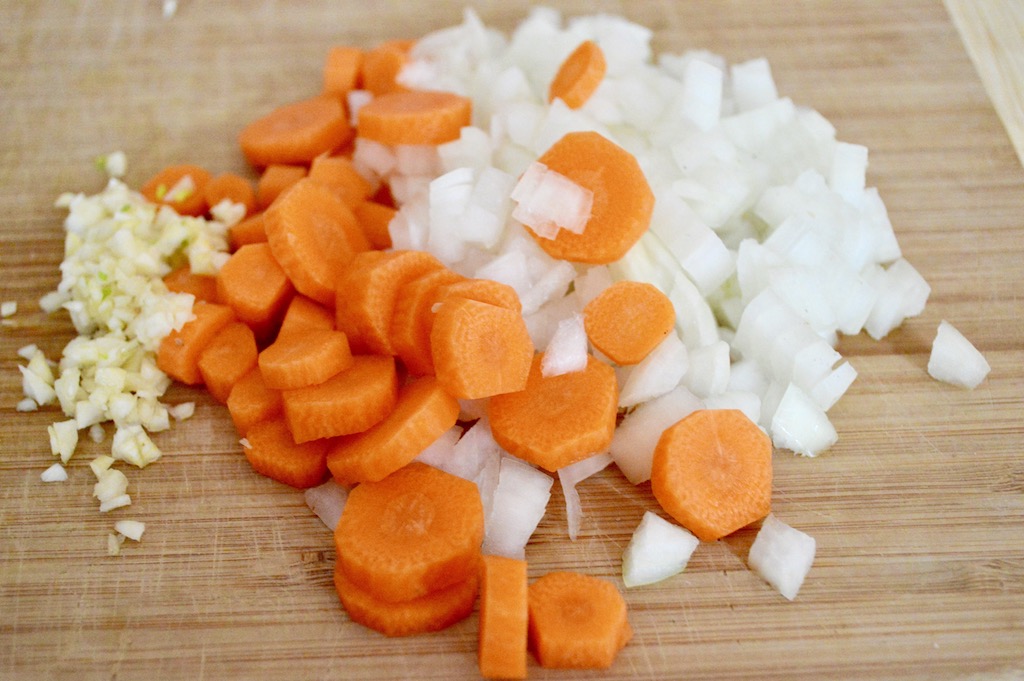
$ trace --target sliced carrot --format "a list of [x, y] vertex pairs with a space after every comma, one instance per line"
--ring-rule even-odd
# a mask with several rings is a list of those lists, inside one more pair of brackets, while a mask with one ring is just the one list
[[341, 145], [352, 134], [344, 104], [336, 97], [319, 96], [285, 105], [250, 123], [239, 133], [238, 140], [244, 155], [251, 164], [258, 167], [274, 164], [299, 164], [308, 163], [319, 154], [330, 151]]
[[412, 462], [378, 481], [360, 484], [351, 490], [334, 534], [338, 567], [351, 582], [380, 600], [394, 603], [421, 597], [476, 577], [478, 573], [484, 526], [483, 508], [478, 489], [474, 483], [419, 462]]
[[471, 123], [472, 102], [468, 98], [450, 92], [417, 90], [405, 92], [392, 92], [378, 96], [359, 109], [357, 126], [359, 136], [387, 145], [439, 145], [459, 138], [461, 129]]
[[558, 571], [545, 574], [529, 586], [529, 639], [530, 647], [541, 666], [546, 668], [601, 669], [610, 667], [619, 652], [632, 637], [625, 600], [612, 582], [600, 578], [573, 572]]
[[206, 347], [199, 356], [198, 365], [203, 382], [213, 397], [222, 404], [226, 402], [233, 386], [255, 366], [257, 361], [257, 348], [255, 336], [249, 326], [241, 322], [233, 322], [222, 328]]
[[352, 366], [353, 360], [346, 335], [340, 331], [321, 329], [308, 329], [302, 333], [294, 333], [279, 337], [258, 355], [258, 363], [267, 387], [278, 390], [290, 390], [319, 384]]
[[518, 313], [503, 307], [464, 298], [448, 298], [436, 312], [430, 336], [430, 345], [435, 372], [439, 383], [452, 395], [460, 399], [475, 399], [519, 391], [525, 389], [534, 354], [534, 347], [523, 317]]
[[165, 167], [141, 186], [140, 191], [150, 202], [169, 206], [181, 215], [202, 216], [208, 209], [204, 196], [204, 187], [212, 177], [209, 172], [200, 166], [189, 164], [179, 164]]
[[244, 436], [250, 427], [257, 423], [272, 419], [282, 414], [283, 404], [280, 392], [267, 387], [258, 366], [254, 366], [248, 373], [238, 380], [231, 390], [226, 403], [233, 422], [240, 435]]
[[164, 276], [163, 281], [169, 291], [180, 293], [192, 294], [196, 301], [201, 301], [213, 303], [217, 302], [217, 285], [215, 276], [193, 274], [189, 266], [185, 265]]
[[391, 248], [392, 244], [389, 228], [390, 223], [397, 213], [394, 208], [375, 201], [366, 200], [359, 203], [353, 207], [353, 211], [363, 230], [374, 249], [384, 249]]
[[354, 351], [384, 354], [394, 354], [390, 333], [398, 293], [404, 284], [430, 271], [442, 269], [444, 265], [434, 256], [422, 251], [401, 250], [388, 252], [372, 251], [359, 254], [353, 259], [352, 266], [338, 278], [335, 306], [337, 328], [347, 333]]
[[300, 444], [296, 444], [282, 419], [272, 419], [254, 425], [246, 431], [244, 451], [246, 457], [255, 471], [276, 481], [298, 488], [308, 488], [320, 484], [326, 476], [326, 441], [321, 440]]
[[630, 365], [639, 363], [663, 340], [675, 326], [675, 312], [673, 304], [665, 294], [651, 284], [626, 280], [622, 280], [611, 285], [584, 307], [584, 324], [586, 333], [591, 343], [611, 360], [621, 365]]
[[198, 367], [199, 358], [203, 350], [223, 327], [237, 319], [231, 308], [225, 305], [199, 302], [192, 307], [195, 318], [187, 323], [178, 331], [173, 331], [161, 341], [157, 354], [157, 366], [172, 378], [186, 384], [193, 385], [201, 383], [202, 377]]
[[357, 87], [363, 60], [363, 51], [357, 47], [347, 46], [335, 46], [328, 51], [323, 68], [323, 93], [336, 96], [343, 96]]
[[268, 243], [257, 243], [244, 246], [235, 251], [217, 274], [218, 299], [232, 308], [240, 320], [250, 325], [259, 340], [267, 337], [282, 316], [294, 292], [292, 284], [271, 251]]
[[478, 648], [478, 663], [481, 676], [490, 679], [525, 679], [527, 675], [528, 597], [527, 563], [521, 560], [497, 556], [483, 555], [481, 565]]
[[509, 453], [552, 472], [589, 456], [606, 450], [611, 441], [616, 422], [618, 391], [614, 369], [590, 355], [584, 370], [546, 377], [541, 374], [542, 354], [534, 357], [526, 387], [522, 391], [494, 396], [488, 401], [487, 410], [494, 439]]
[[363, 57], [360, 74], [363, 88], [377, 96], [390, 92], [403, 91], [409, 89], [397, 82], [397, 75], [409, 60], [408, 54], [413, 42], [411, 41], [394, 40], [383, 43], [366, 52]]
[[579, 109], [594, 94], [603, 79], [606, 71], [606, 63], [603, 52], [595, 42], [588, 40], [580, 44], [566, 59], [561, 65], [552, 82], [549, 89], [548, 101], [553, 102], [556, 98], [562, 100], [570, 109]]
[[703, 541], [714, 541], [766, 516], [771, 509], [772, 447], [769, 437], [740, 410], [699, 410], [684, 418], [663, 432], [655, 449], [652, 467], [651, 485], [655, 497], [666, 512]]
[[553, 239], [536, 237], [537, 242], [551, 257], [589, 264], [605, 264], [618, 260], [636, 243], [648, 228], [654, 204], [654, 195], [639, 164], [633, 155], [594, 131], [567, 133], [539, 158], [539, 162], [593, 193], [591, 215], [580, 235], [561, 228]]
[[436, 302], [435, 295], [440, 286], [464, 280], [464, 277], [447, 268], [440, 268], [428, 272], [406, 283], [399, 289], [391, 323], [390, 338], [394, 352], [413, 375], [432, 375], [434, 370], [430, 347], [430, 334], [434, 317], [432, 307]]
[[361, 433], [382, 421], [395, 407], [398, 396], [398, 378], [394, 359], [388, 356], [358, 355], [353, 357], [351, 366], [318, 385], [284, 391], [282, 396], [286, 421], [296, 442]]
[[321, 155], [314, 159], [310, 167], [308, 176], [311, 180], [324, 185], [334, 191], [351, 209], [365, 201], [372, 192], [373, 188], [370, 182], [359, 173], [351, 160], [343, 155]]
[[444, 391], [432, 376], [413, 380], [400, 389], [395, 408], [379, 423], [360, 434], [340, 438], [332, 445], [328, 458], [328, 465], [336, 480], [342, 484], [380, 480], [406, 465], [456, 423], [460, 409], [458, 401]]
[[334, 330], [334, 312], [305, 296], [298, 294], [292, 298], [286, 311], [278, 332], [278, 338], [294, 333], [302, 333], [308, 330]]
[[225, 199], [245, 206], [247, 214], [252, 213], [256, 206], [256, 200], [255, 191], [251, 181], [235, 173], [223, 173], [207, 181], [203, 191], [205, 201], [209, 208], [212, 208]]
[[507, 308], [516, 312], [521, 312], [521, 302], [518, 295], [512, 287], [503, 283], [486, 279], [467, 279], [443, 286], [438, 291], [438, 297], [435, 303], [440, 302], [449, 297], [455, 297], [466, 298]]
[[243, 246], [248, 244], [268, 242], [264, 222], [264, 218], [262, 212], [258, 212], [251, 215], [239, 222], [229, 227], [228, 232], [229, 244], [233, 252]]
[[266, 167], [261, 174], [257, 184], [256, 197], [256, 204], [260, 210], [265, 210], [286, 190], [302, 179], [307, 176], [307, 168], [302, 165], [272, 164]]
[[390, 637], [408, 636], [442, 630], [468, 617], [472, 612], [478, 590], [478, 578], [474, 576], [443, 589], [414, 599], [398, 602], [388, 602], [375, 597], [372, 593], [359, 587], [346, 577], [342, 570], [336, 566], [334, 573], [335, 587], [344, 608], [353, 621]]

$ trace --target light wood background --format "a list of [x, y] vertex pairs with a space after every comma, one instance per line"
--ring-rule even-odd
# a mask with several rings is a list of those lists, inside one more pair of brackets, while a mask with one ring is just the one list
[[[816, 562], [796, 602], [786, 602], [744, 566], [752, 530], [699, 548], [684, 575], [626, 593], [636, 637], [607, 673], [548, 672], [531, 663], [530, 678], [683, 679], [1010, 679], [1024, 676], [1024, 289], [1024, 174], [1006, 127], [1020, 135], [1021, 4], [950, 0], [949, 9], [938, 1], [883, 2], [595, 0], [554, 2], [566, 15], [607, 10], [654, 28], [656, 50], [709, 49], [734, 61], [766, 56], [782, 93], [825, 114], [844, 139], [871, 148], [869, 179], [887, 203], [905, 254], [934, 288], [926, 312], [878, 344], [862, 337], [844, 339], [841, 347], [861, 376], [832, 413], [841, 441], [816, 460], [776, 454], [775, 511], [819, 541]], [[330, 535], [304, 506], [301, 494], [250, 472], [224, 410], [199, 393], [175, 388], [169, 399], [198, 399], [196, 418], [158, 437], [166, 458], [131, 477], [132, 508], [99, 515], [86, 462], [104, 447], [84, 446], [64, 484], [43, 485], [37, 476], [51, 462], [45, 430], [57, 413], [16, 414], [20, 385], [15, 349], [34, 341], [55, 357], [72, 334], [66, 318], [39, 313], [33, 301], [56, 286], [62, 250], [61, 214], [51, 204], [65, 190], [96, 191], [104, 180], [91, 166], [94, 155], [122, 148], [129, 155], [128, 181], [136, 185], [164, 164], [191, 161], [215, 170], [247, 171], [233, 139], [242, 124], [274, 106], [315, 92], [322, 58], [329, 45], [416, 36], [460, 20], [462, 3], [446, 0], [310, 3], [181, 0], [176, 17], [163, 20], [159, 2], [0, 1], [0, 300], [18, 300], [17, 326], [0, 333], [0, 679], [447, 679], [476, 677], [476, 615], [440, 634], [393, 641], [348, 622], [332, 590], [333, 550]], [[561, 496], [557, 492], [527, 553], [533, 577], [560, 567], [618, 579], [621, 552], [652, 496], [611, 469], [582, 485], [585, 514], [581, 539], [568, 542]], [[982, 349], [994, 368], [987, 382], [972, 393], [934, 382], [925, 373], [930, 343], [940, 320], [949, 319]], [[104, 540], [116, 516], [144, 520], [147, 535], [117, 558], [106, 557]], [[486, 23], [508, 30], [526, 15], [525, 0], [480, 1], [476, 7]], [[984, 84], [956, 25], [986, 77]]]

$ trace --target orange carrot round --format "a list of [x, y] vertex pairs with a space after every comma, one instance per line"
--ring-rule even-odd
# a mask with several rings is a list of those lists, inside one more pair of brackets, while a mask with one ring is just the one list
[[198, 367], [198, 361], [201, 353], [223, 327], [236, 320], [235, 313], [227, 305], [199, 302], [192, 307], [195, 318], [187, 323], [178, 331], [173, 331], [161, 341], [157, 354], [157, 366], [172, 378], [188, 385], [201, 384], [202, 377]]
[[245, 206], [247, 214], [251, 213], [256, 207], [255, 191], [251, 182], [247, 179], [234, 173], [223, 173], [208, 181], [203, 188], [204, 199], [207, 205], [212, 208], [225, 199]]
[[206, 212], [208, 207], [204, 195], [204, 187], [212, 177], [209, 172], [200, 166], [189, 164], [170, 165], [161, 170], [142, 185], [139, 191], [151, 202], [169, 206], [181, 215], [200, 216]]
[[282, 193], [308, 175], [307, 169], [304, 165], [270, 164], [264, 168], [257, 183], [256, 196], [257, 207], [261, 210], [268, 208]]
[[606, 63], [603, 52], [595, 42], [588, 40], [580, 44], [563, 62], [550, 85], [548, 101], [552, 102], [557, 98], [562, 100], [569, 108], [579, 109], [597, 89], [605, 75]]
[[248, 124], [239, 134], [238, 141], [247, 160], [254, 166], [266, 166], [272, 164], [295, 164], [308, 163], [319, 154], [330, 151], [339, 146], [352, 134], [345, 108], [339, 98], [319, 96], [279, 107], [263, 117]]
[[527, 566], [526, 561], [499, 556], [483, 555], [481, 565], [478, 648], [478, 663], [481, 676], [490, 679], [525, 679], [527, 675], [528, 596]]
[[463, 280], [464, 277], [447, 268], [440, 268], [425, 273], [403, 285], [398, 292], [391, 323], [390, 338], [394, 352], [413, 375], [432, 375], [434, 371], [430, 347], [430, 336], [434, 315], [432, 307], [436, 301], [434, 296], [437, 290], [444, 285]]
[[321, 440], [299, 444], [295, 443], [283, 420], [273, 419], [256, 424], [249, 428], [246, 434], [247, 445], [243, 447], [246, 458], [256, 472], [279, 482], [298, 488], [306, 488], [315, 486], [323, 482], [326, 475], [326, 450], [327, 442]]
[[281, 392], [267, 387], [257, 365], [235, 383], [230, 392], [226, 403], [230, 415], [238, 433], [244, 437], [249, 428], [255, 424], [275, 418], [282, 413], [282, 401]]
[[281, 318], [294, 292], [291, 282], [266, 243], [257, 243], [240, 247], [222, 267], [216, 277], [219, 300], [232, 308], [240, 320], [250, 325], [259, 340], [266, 338]]
[[285, 313], [278, 331], [277, 338], [294, 333], [302, 333], [310, 329], [325, 330], [334, 330], [334, 311], [301, 294], [297, 294], [292, 299]]
[[165, 276], [163, 280], [169, 291], [192, 294], [196, 301], [202, 301], [212, 303], [217, 303], [217, 285], [215, 276], [194, 274], [188, 265], [184, 265]]
[[398, 74], [409, 60], [408, 54], [414, 41], [402, 40], [392, 40], [380, 44], [364, 53], [360, 76], [363, 88], [377, 96], [391, 92], [404, 91], [409, 89], [397, 82]]
[[327, 329], [308, 329], [301, 333], [294, 333], [279, 337], [258, 355], [258, 363], [267, 387], [278, 390], [287, 390], [320, 384], [351, 366], [353, 361], [346, 335], [338, 331]]
[[675, 310], [669, 298], [657, 288], [647, 283], [624, 280], [612, 284], [584, 307], [584, 327], [590, 342], [608, 358], [620, 365], [630, 365], [639, 363], [671, 332], [675, 324]]
[[334, 46], [328, 51], [323, 68], [323, 94], [341, 97], [357, 87], [363, 60], [363, 51], [357, 47], [347, 46]]
[[353, 211], [362, 228], [373, 248], [378, 249], [384, 249], [391, 248], [392, 244], [389, 228], [390, 223], [397, 213], [395, 209], [378, 202], [369, 200], [360, 202], [353, 207]]
[[334, 191], [351, 209], [365, 201], [372, 192], [373, 188], [370, 182], [359, 173], [351, 160], [345, 156], [337, 155], [321, 155], [314, 159], [309, 170], [308, 177], [313, 181], [324, 185]]
[[262, 212], [257, 212], [247, 217], [241, 221], [228, 228], [228, 238], [230, 247], [232, 251], [236, 251], [242, 246], [254, 243], [262, 243], [267, 242], [267, 237], [264, 222], [264, 218]]
[[359, 109], [357, 126], [359, 136], [387, 145], [439, 145], [459, 138], [461, 129], [471, 123], [472, 102], [467, 98], [450, 92], [434, 91], [407, 91], [380, 95]]
[[203, 382], [213, 398], [222, 403], [226, 403], [233, 386], [255, 366], [257, 361], [257, 346], [254, 334], [249, 326], [241, 322], [233, 322], [222, 328], [206, 347], [199, 356], [198, 365]]

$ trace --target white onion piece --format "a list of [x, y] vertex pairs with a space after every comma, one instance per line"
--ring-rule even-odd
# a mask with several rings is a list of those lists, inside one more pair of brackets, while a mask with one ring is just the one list
[[912, 265], [901, 257], [884, 270], [880, 268], [873, 270], [869, 275], [869, 280], [879, 292], [878, 298], [865, 323], [865, 329], [872, 338], [878, 341], [903, 322], [906, 318], [918, 315], [922, 312], [930, 292], [930, 286]]
[[566, 516], [570, 540], [575, 541], [578, 535], [582, 517], [582, 509], [576, 485], [605, 468], [612, 463], [612, 458], [607, 452], [594, 455], [558, 470], [558, 474], [566, 505]]
[[353, 162], [357, 170], [365, 177], [372, 180], [390, 176], [397, 165], [397, 159], [393, 148], [375, 141], [360, 136], [356, 138], [353, 154]]
[[574, 279], [573, 286], [574, 293], [578, 300], [580, 307], [583, 308], [614, 282], [606, 265], [589, 266], [584, 273], [579, 275]]
[[563, 297], [576, 275], [576, 271], [572, 264], [567, 261], [559, 260], [547, 267], [542, 276], [538, 278], [520, 298], [523, 314], [528, 315], [538, 310], [544, 304], [553, 299]]
[[560, 298], [556, 298], [546, 303], [538, 310], [530, 314], [524, 315], [524, 320], [529, 334], [535, 348], [544, 348], [550, 343], [561, 321], [581, 312], [577, 296], [566, 295]]
[[848, 362], [843, 362], [811, 388], [809, 395], [814, 402], [825, 411], [829, 410], [851, 386], [857, 375], [856, 369]]
[[501, 458], [497, 485], [494, 491], [492, 508], [485, 520], [485, 534], [482, 546], [482, 553], [520, 559], [525, 559], [525, 547], [544, 514], [550, 497], [550, 489], [554, 481], [551, 476], [518, 459], [506, 455]]
[[62, 482], [68, 480], [68, 475], [66, 469], [59, 463], [55, 463], [41, 473], [40, 478], [42, 482]]
[[318, 486], [306, 489], [304, 493], [304, 499], [306, 504], [323, 523], [329, 529], [333, 532], [336, 527], [341, 516], [348, 496], [348, 490], [337, 483], [332, 479]]
[[765, 518], [748, 555], [748, 563], [761, 577], [775, 588], [788, 600], [793, 600], [800, 589], [812, 565], [816, 550], [816, 542], [812, 537], [777, 519], [774, 514], [770, 514]]
[[674, 330], [638, 364], [631, 369], [625, 383], [621, 388], [618, 406], [628, 408], [665, 394], [678, 386], [688, 369], [689, 363], [687, 349]]
[[137, 542], [140, 541], [145, 530], [145, 523], [133, 520], [120, 520], [115, 523], [115, 531], [127, 538]]
[[704, 405], [706, 409], [728, 410], [741, 410], [753, 423], [759, 423], [761, 416], [761, 398], [757, 393], [742, 391], [730, 392], [728, 391], [704, 398]]
[[454, 448], [462, 434], [461, 426], [456, 425], [446, 431], [417, 455], [416, 460], [457, 475], [453, 470], [459, 463], [455, 461]]
[[730, 348], [728, 343], [724, 341], [719, 341], [710, 345], [689, 350], [689, 367], [684, 377], [684, 381], [691, 391], [700, 398], [704, 398], [724, 392], [728, 387], [730, 371]]
[[396, 145], [393, 149], [395, 156], [395, 163], [394, 172], [408, 176], [417, 176], [436, 177], [441, 171], [441, 163], [436, 145]]
[[769, 62], [764, 58], [758, 58], [732, 65], [730, 69], [730, 81], [733, 99], [737, 110], [744, 111], [757, 108], [775, 101], [778, 97], [776, 86], [773, 79]]
[[714, 127], [718, 122], [721, 114], [724, 73], [719, 67], [699, 58], [693, 58], [686, 63], [681, 98], [681, 114], [701, 129], [707, 131]]
[[680, 266], [704, 294], [716, 290], [735, 270], [734, 258], [720, 237], [705, 224], [700, 218], [683, 200], [671, 195], [663, 195], [656, 203], [650, 227], [666, 248], [676, 259]]
[[[358, 118], [359, 110], [373, 99], [373, 94], [366, 90], [354, 89], [346, 93], [346, 101], [350, 125], [355, 128], [358, 124]], [[357, 138], [356, 145], [359, 146], [359, 138]]]
[[481, 498], [485, 518], [489, 517], [493, 504], [495, 491], [498, 483], [502, 452], [500, 446], [494, 441], [487, 418], [481, 418], [467, 430], [454, 446], [453, 453], [453, 473], [472, 481], [477, 485]]
[[770, 431], [774, 445], [781, 449], [788, 449], [804, 456], [813, 457], [826, 450], [837, 441], [837, 433], [823, 409], [795, 384], [789, 384], [772, 416]]
[[968, 389], [974, 389], [983, 381], [990, 371], [991, 367], [979, 350], [957, 329], [947, 321], [942, 320], [938, 327], [936, 336], [933, 341], [927, 369], [929, 374], [935, 379]]
[[622, 574], [624, 585], [629, 588], [656, 583], [682, 572], [700, 542], [694, 535], [684, 528], [665, 520], [651, 511], [646, 511], [641, 521], [635, 530], [624, 552], [622, 562]]
[[492, 144], [491, 137], [488, 132], [478, 127], [466, 126], [461, 129], [459, 138], [438, 146], [437, 150], [440, 163], [445, 172], [464, 167], [469, 167], [475, 170], [480, 170], [491, 165]]
[[588, 340], [584, 327], [584, 317], [580, 314], [575, 314], [565, 319], [561, 320], [545, 349], [541, 363], [541, 374], [546, 377], [560, 375], [582, 370], [586, 368], [588, 356]]
[[835, 149], [835, 154], [829, 176], [829, 186], [835, 192], [851, 203], [855, 203], [859, 201], [865, 189], [865, 179], [868, 162], [868, 151], [867, 147], [860, 145], [838, 142]]
[[512, 190], [511, 197], [516, 206], [513, 210], [512, 217], [531, 228], [539, 237], [554, 239], [560, 228], [576, 234], [582, 234], [590, 217], [594, 192], [579, 185], [567, 177], [551, 170], [539, 162], [533, 162]]
[[521, 298], [530, 290], [532, 283], [529, 272], [527, 256], [519, 251], [509, 251], [494, 258], [489, 262], [475, 271], [474, 278], [482, 278], [494, 280], [512, 287]]
[[643, 403], [626, 415], [614, 433], [609, 451], [619, 469], [632, 484], [639, 484], [650, 479], [653, 453], [663, 431], [691, 413], [703, 407], [702, 402], [685, 387], [679, 386], [667, 394]]

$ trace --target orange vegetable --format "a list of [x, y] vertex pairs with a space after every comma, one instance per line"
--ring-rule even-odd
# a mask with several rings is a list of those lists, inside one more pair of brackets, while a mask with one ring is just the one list
[[249, 216], [240, 222], [228, 228], [228, 236], [230, 247], [234, 251], [247, 244], [268, 242], [264, 222], [264, 217], [260, 211]]
[[298, 488], [314, 487], [324, 481], [326, 474], [325, 462], [327, 442], [322, 440], [299, 444], [295, 443], [283, 420], [273, 419], [255, 424], [248, 429], [245, 438], [249, 444], [243, 448], [245, 455], [255, 471], [276, 481]]
[[595, 131], [567, 133], [539, 158], [538, 162], [594, 193], [591, 215], [580, 235], [561, 228], [553, 239], [535, 237], [538, 244], [552, 257], [589, 264], [605, 264], [618, 260], [636, 243], [648, 228], [654, 204], [654, 195], [636, 159], [628, 152]]
[[350, 159], [344, 156], [333, 156], [321, 155], [314, 159], [308, 173], [308, 177], [313, 181], [324, 185], [333, 191], [351, 208], [365, 201], [372, 192], [373, 188], [370, 182], [358, 172]]
[[447, 298], [436, 312], [430, 336], [430, 345], [435, 372], [439, 383], [452, 395], [461, 399], [475, 399], [519, 391], [525, 389], [534, 354], [534, 347], [524, 320], [519, 313], [502, 307], [464, 298]]
[[328, 51], [323, 68], [323, 94], [342, 97], [357, 87], [363, 60], [363, 51], [359, 48], [348, 46], [335, 46]]
[[476, 484], [425, 464], [414, 462], [377, 481], [360, 484], [351, 490], [334, 534], [338, 566], [347, 579], [379, 600], [394, 603], [418, 598], [475, 578], [478, 573], [484, 526], [483, 508]]
[[353, 207], [353, 211], [371, 245], [375, 249], [384, 249], [391, 248], [392, 244], [389, 228], [390, 223], [397, 213], [395, 209], [377, 202], [368, 200], [360, 202]]
[[198, 366], [203, 382], [215, 400], [226, 403], [233, 386], [255, 366], [257, 361], [257, 348], [255, 336], [249, 326], [241, 322], [232, 322], [223, 327], [199, 355]]
[[576, 109], [580, 108], [598, 88], [606, 72], [606, 63], [602, 49], [594, 42], [589, 40], [580, 44], [566, 59], [560, 67], [550, 86], [548, 99], [551, 103], [557, 98], [562, 100], [569, 108]]
[[258, 366], [254, 366], [250, 371], [237, 381], [231, 390], [226, 403], [233, 422], [240, 435], [244, 436], [250, 427], [255, 424], [275, 418], [282, 413], [282, 398], [280, 392], [267, 387]]
[[388, 145], [439, 145], [459, 138], [461, 129], [471, 123], [472, 102], [467, 98], [450, 92], [436, 91], [409, 91], [383, 94], [375, 98], [358, 110], [358, 136]]
[[247, 215], [255, 209], [256, 199], [252, 183], [248, 179], [233, 173], [223, 173], [208, 181], [203, 188], [204, 199], [208, 207], [212, 208], [225, 199], [245, 206]]
[[260, 210], [265, 210], [286, 190], [302, 179], [307, 176], [307, 168], [301, 165], [271, 164], [266, 167], [261, 174], [257, 184], [256, 197], [256, 204]]
[[[200, 166], [189, 164], [178, 164], [164, 168], [142, 185], [139, 191], [151, 202], [169, 206], [181, 215], [198, 216], [204, 215], [208, 208], [204, 196], [204, 187], [211, 178], [211, 174]], [[185, 182], [186, 177], [191, 179], [191, 186], [183, 186], [179, 183]]]
[[407, 88], [397, 83], [396, 78], [401, 70], [409, 60], [408, 53], [413, 45], [413, 41], [392, 40], [381, 44], [368, 51], [364, 54], [361, 70], [362, 87], [377, 96], [387, 93], [407, 90]]
[[352, 134], [344, 104], [338, 98], [319, 96], [285, 105], [250, 123], [239, 133], [238, 140], [244, 155], [253, 166], [267, 166], [273, 164], [301, 164], [308, 163], [319, 154], [330, 151], [343, 144]]
[[301, 333], [293, 333], [280, 336], [258, 355], [258, 363], [266, 385], [274, 390], [287, 390], [317, 385], [352, 366], [353, 360], [346, 335], [339, 331], [323, 329], [308, 329]]
[[351, 366], [318, 385], [284, 391], [282, 396], [286, 421], [296, 442], [361, 433], [382, 421], [395, 407], [398, 396], [398, 379], [394, 358], [386, 356], [358, 355], [353, 357]]
[[334, 312], [305, 296], [298, 294], [292, 298], [286, 311], [277, 335], [278, 339], [293, 333], [302, 333], [308, 330], [334, 330]]
[[584, 326], [590, 342], [608, 358], [620, 365], [630, 365], [639, 363], [668, 335], [675, 325], [675, 311], [672, 303], [666, 295], [651, 284], [622, 280], [611, 285], [590, 302], [584, 309]]
[[541, 666], [547, 668], [600, 669], [610, 667], [619, 652], [632, 637], [633, 632], [628, 621], [626, 603], [612, 582], [591, 576], [573, 572], [556, 571], [545, 574], [529, 586], [529, 641], [530, 647]]
[[433, 375], [434, 369], [430, 346], [430, 334], [434, 317], [432, 307], [436, 301], [435, 294], [441, 286], [466, 279], [446, 267], [429, 271], [406, 283], [399, 289], [390, 327], [390, 339], [394, 353], [401, 359], [409, 372], [415, 375]]
[[481, 565], [478, 648], [478, 663], [481, 676], [485, 678], [502, 679], [525, 679], [527, 675], [528, 597], [527, 565], [525, 561], [504, 557], [483, 555]]
[[304, 178], [291, 187], [264, 213], [267, 236], [272, 252], [299, 292], [324, 305], [333, 305], [338, 276], [349, 264], [356, 253], [368, 250], [370, 246], [350, 209], [328, 189]]
[[198, 367], [199, 356], [210, 342], [225, 325], [236, 320], [235, 314], [230, 307], [218, 304], [199, 302], [192, 307], [195, 318], [187, 323], [178, 331], [173, 331], [161, 341], [157, 354], [157, 366], [172, 378], [186, 384], [193, 385], [201, 383], [202, 377]]
[[699, 410], [684, 418], [663, 432], [655, 449], [652, 467], [651, 486], [655, 497], [666, 512], [703, 541], [714, 541], [766, 516], [771, 509], [772, 445], [768, 436], [740, 410]]
[[537, 355], [533, 360], [526, 386], [522, 391], [494, 396], [488, 401], [487, 410], [494, 439], [509, 453], [552, 472], [589, 456], [606, 450], [611, 441], [616, 422], [618, 391], [614, 369], [590, 355], [585, 369], [560, 375], [545, 377], [541, 374], [542, 355]]
[[259, 339], [265, 338], [279, 321], [294, 292], [293, 286], [266, 243], [257, 243], [244, 246], [235, 251], [217, 274], [218, 299], [232, 308], [240, 320], [250, 325]]
[[328, 456], [328, 465], [335, 479], [342, 484], [381, 480], [411, 462], [422, 451], [456, 423], [460, 409], [458, 401], [444, 391], [432, 376], [413, 380], [400, 389], [395, 408], [379, 423], [360, 434], [339, 438], [332, 446]]
[[201, 301], [213, 303], [217, 302], [217, 285], [215, 276], [193, 274], [189, 266], [185, 265], [166, 275], [163, 280], [169, 291], [180, 293], [192, 294], [196, 301]]
[[518, 295], [511, 286], [496, 281], [484, 279], [465, 279], [444, 286], [438, 290], [438, 296], [434, 302], [440, 302], [449, 297], [456, 297], [465, 298], [498, 306], [520, 313], [522, 308]]

